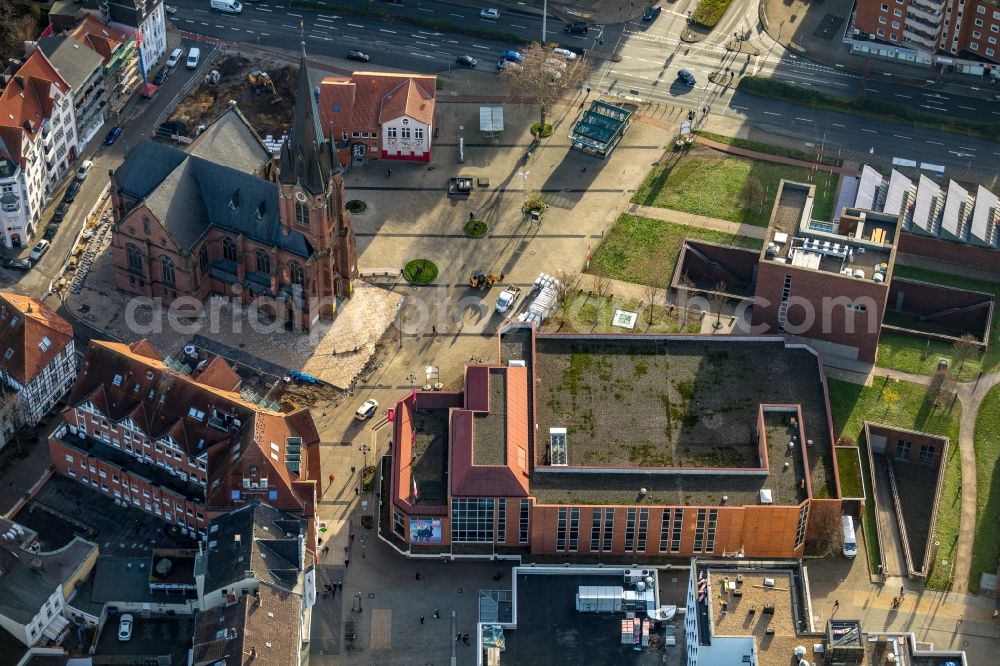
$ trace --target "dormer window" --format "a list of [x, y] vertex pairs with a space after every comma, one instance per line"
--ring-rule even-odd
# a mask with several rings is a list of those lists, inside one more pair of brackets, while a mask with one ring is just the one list
[[236, 189], [233, 194], [229, 206], [230, 210], [234, 211], [238, 210], [240, 203], [239, 193], [239, 189]]
[[123, 380], [123, 376], [120, 374], [116, 374], [113, 380], [113, 385], [115, 386], [119, 386], [121, 385]]
[[14, 316], [13, 315], [10, 322], [10, 326], [13, 327], [17, 325], [18, 321], [18, 317]]
[[259, 220], [263, 219], [264, 215], [266, 211], [266, 202], [262, 200], [257, 208], [255, 212], [256, 218]]

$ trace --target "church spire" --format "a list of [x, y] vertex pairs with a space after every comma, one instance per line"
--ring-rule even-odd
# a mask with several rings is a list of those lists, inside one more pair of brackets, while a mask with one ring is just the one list
[[331, 175], [339, 170], [339, 165], [334, 157], [331, 143], [324, 138], [320, 123], [316, 97], [310, 79], [305, 50], [305, 43], [303, 41], [298, 84], [291, 130], [288, 137], [282, 146], [279, 161], [279, 181], [283, 184], [298, 185], [312, 194], [320, 194], [324, 192]]

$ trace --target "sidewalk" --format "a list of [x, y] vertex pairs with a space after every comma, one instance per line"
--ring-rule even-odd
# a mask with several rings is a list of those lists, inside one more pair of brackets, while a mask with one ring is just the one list
[[670, 209], [634, 204], [630, 204], [625, 212], [631, 214], [660, 220], [676, 224], [714, 230], [736, 235], [741, 235], [760, 239], [764, 239], [766, 234], [766, 228], [729, 221]]

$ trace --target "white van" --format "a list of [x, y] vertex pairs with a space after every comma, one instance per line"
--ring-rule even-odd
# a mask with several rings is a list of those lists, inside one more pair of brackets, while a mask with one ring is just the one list
[[215, 11], [234, 14], [241, 14], [243, 9], [241, 2], [238, 0], [211, 0], [211, 9]]
[[843, 556], [852, 560], [857, 554], [857, 542], [852, 516], [842, 516], [843, 542]]
[[186, 62], [186, 68], [192, 70], [197, 69], [199, 63], [200, 57], [200, 49], [195, 47], [189, 48], [188, 56]]

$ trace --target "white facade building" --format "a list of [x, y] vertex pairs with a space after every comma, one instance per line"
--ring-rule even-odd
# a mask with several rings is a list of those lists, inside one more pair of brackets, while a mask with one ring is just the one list
[[152, 76], [152, 70], [166, 51], [167, 44], [164, 0], [99, 0], [98, 7], [104, 19], [138, 31], [140, 39], [140, 67], [143, 78], [148, 81]]
[[0, 423], [4, 444], [21, 425], [36, 425], [50, 408], [70, 389], [76, 377], [76, 361], [72, 327], [49, 307], [33, 298], [7, 293], [0, 293], [0, 381], [15, 394], [9, 398], [20, 402], [15, 409], [2, 409]]
[[75, 156], [77, 140], [74, 104], [70, 87], [40, 49], [35, 49], [10, 80], [0, 96], [0, 137], [3, 141], [2, 158], [17, 165], [16, 169], [6, 168], [0, 176], [0, 188], [4, 196], [1, 204], [3, 225], [0, 229], [0, 242], [7, 248], [20, 247], [27, 244], [37, 228], [42, 211], [70, 167]]

